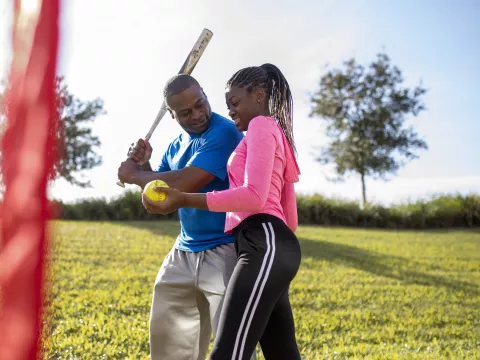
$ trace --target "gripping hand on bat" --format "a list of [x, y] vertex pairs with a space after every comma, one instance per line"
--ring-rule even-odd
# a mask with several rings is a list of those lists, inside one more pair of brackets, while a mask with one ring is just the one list
[[127, 154], [128, 158], [132, 159], [136, 163], [140, 165], [144, 165], [150, 160], [153, 150], [153, 149], [148, 140], [143, 139], [139, 139], [136, 143], [132, 143]]
[[128, 151], [127, 156], [128, 158], [122, 163], [118, 169], [118, 178], [122, 183], [135, 184], [135, 176], [141, 171], [153, 171], [149, 162], [153, 150], [148, 140], [140, 139], [136, 143], [132, 143]]

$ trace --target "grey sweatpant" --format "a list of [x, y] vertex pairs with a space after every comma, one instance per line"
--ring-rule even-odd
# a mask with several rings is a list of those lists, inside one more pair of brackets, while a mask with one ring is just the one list
[[[150, 336], [150, 354], [152, 360], [205, 360], [211, 335], [215, 336], [226, 289], [234, 268], [237, 262], [236, 252], [233, 244], [223, 244], [213, 249], [197, 253], [182, 251], [173, 248], [164, 260], [156, 279], [154, 287], [149, 326]], [[251, 359], [256, 359], [254, 354]]]

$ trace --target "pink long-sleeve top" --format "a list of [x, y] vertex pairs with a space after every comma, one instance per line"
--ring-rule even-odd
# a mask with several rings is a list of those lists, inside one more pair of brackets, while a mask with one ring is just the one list
[[258, 116], [250, 121], [247, 133], [229, 158], [227, 166], [230, 185], [229, 190], [207, 192], [206, 197], [209, 211], [226, 212], [225, 232], [229, 233], [248, 216], [259, 213], [266, 213], [282, 219], [292, 231], [296, 230], [298, 224], [297, 207], [294, 185], [299, 179], [300, 170], [292, 150], [282, 130], [275, 120], [270, 117]]

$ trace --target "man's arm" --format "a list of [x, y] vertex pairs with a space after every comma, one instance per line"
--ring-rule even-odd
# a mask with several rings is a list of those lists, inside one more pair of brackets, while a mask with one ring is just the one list
[[132, 181], [143, 189], [148, 182], [158, 179], [165, 181], [169, 186], [179, 190], [180, 191], [188, 193], [197, 193], [208, 184], [215, 179], [215, 176], [206, 171], [194, 166], [188, 166], [183, 169], [163, 172], [141, 171], [135, 173]]
[[227, 164], [229, 157], [243, 137], [243, 134], [234, 127], [229, 125], [221, 126], [215, 128], [209, 132], [203, 145], [200, 146], [189, 160], [185, 168], [175, 171], [161, 171], [152, 178], [153, 175], [144, 175], [140, 173], [137, 182], [141, 185], [145, 186], [147, 180], [160, 179], [166, 182], [170, 186], [187, 193], [197, 193], [212, 181], [217, 178], [223, 180], [228, 179]]
[[[166, 160], [165, 155], [157, 172], [150, 171], [146, 171], [137, 164], [132, 159], [128, 159], [121, 164], [118, 173], [118, 179], [125, 183], [134, 184], [139, 186], [143, 189], [148, 182], [158, 179], [165, 181], [169, 186], [181, 191], [189, 193], [197, 193], [216, 178], [224, 180], [228, 177], [227, 170], [227, 163], [229, 156], [243, 137], [243, 135], [233, 126], [218, 127], [215, 131], [210, 132], [207, 140], [195, 153], [190, 159], [186, 167], [178, 170], [170, 170]], [[148, 143], [145, 143], [146, 146], [142, 146], [140, 154], [135, 153], [131, 158], [140, 159], [145, 159], [144, 153], [148, 151]]]
[[147, 162], [141, 165], [140, 168], [143, 171], [148, 171], [152, 172], [153, 170], [149, 161], [147, 161]]
[[215, 176], [210, 173], [195, 166], [188, 166], [179, 170], [166, 171], [158, 172], [142, 170], [141, 166], [137, 164], [131, 159], [126, 159], [120, 166], [118, 170], [118, 176], [119, 180], [125, 183], [138, 185], [143, 189], [148, 182], [159, 179], [165, 181], [169, 186], [184, 192], [198, 192], [209, 183], [215, 179]]
[[153, 150], [149, 142], [143, 139], [139, 139], [136, 144], [132, 143], [132, 145], [129, 149], [128, 156], [135, 164], [128, 160], [122, 163], [118, 171], [119, 179], [123, 179], [123, 183], [135, 184], [139, 186], [143, 189], [148, 182], [158, 179], [165, 181], [171, 187], [176, 188], [184, 192], [194, 191], [195, 192], [199, 191], [207, 184], [214, 179], [214, 176], [196, 167], [188, 168], [177, 171], [171, 171], [167, 159], [166, 154], [162, 157], [162, 161], [158, 169], [154, 172], [149, 161]]

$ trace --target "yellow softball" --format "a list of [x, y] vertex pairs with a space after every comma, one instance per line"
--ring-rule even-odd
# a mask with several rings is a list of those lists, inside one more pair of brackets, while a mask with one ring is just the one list
[[161, 180], [156, 180], [149, 182], [145, 187], [143, 191], [143, 192], [147, 198], [153, 201], [157, 202], [161, 202], [165, 200], [166, 198], [166, 194], [164, 193], [160, 193], [153, 190], [154, 187], [168, 187], [167, 183]]

